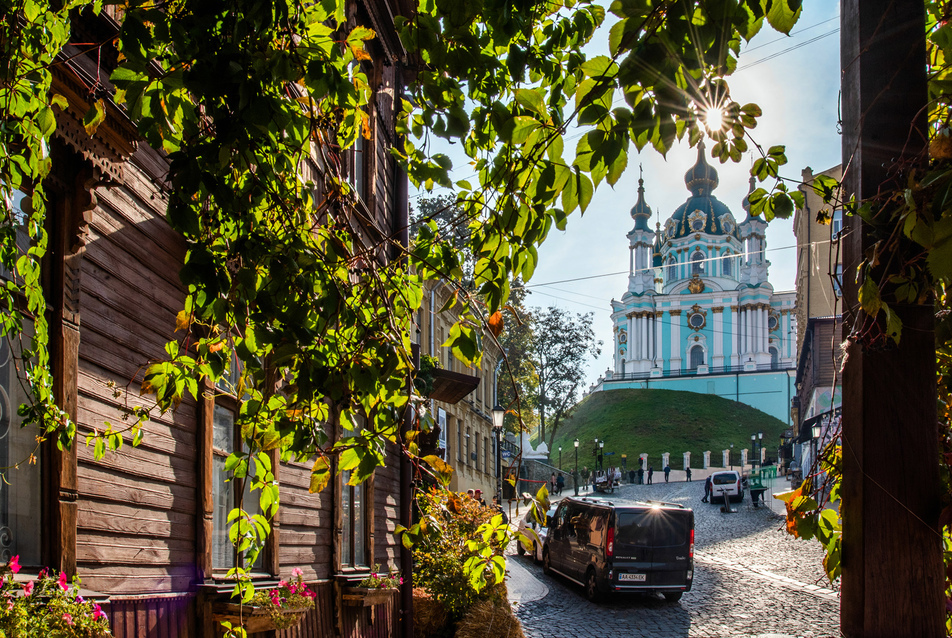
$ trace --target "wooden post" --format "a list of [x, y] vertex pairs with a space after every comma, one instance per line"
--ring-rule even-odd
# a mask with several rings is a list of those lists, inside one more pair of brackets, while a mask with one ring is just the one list
[[[895, 307], [903, 322], [900, 346], [867, 348], [858, 341], [849, 346], [843, 377], [843, 463], [842, 514], [844, 523], [841, 627], [845, 636], [944, 636], [944, 577], [938, 521], [940, 490], [937, 453], [935, 355], [932, 305]], [[844, 197], [855, 195], [860, 202], [903, 184], [903, 170], [921, 163], [925, 150], [926, 69], [924, 12], [922, 0], [842, 0], [841, 7]], [[871, 322], [860, 311], [854, 274], [872, 240], [858, 216], [847, 221], [844, 242], [844, 336]], [[886, 268], [897, 268], [903, 257], [883, 258], [875, 273], [878, 282]]]

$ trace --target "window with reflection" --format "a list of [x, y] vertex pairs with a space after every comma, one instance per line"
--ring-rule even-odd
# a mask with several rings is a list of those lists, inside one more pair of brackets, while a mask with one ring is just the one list
[[342, 487], [341, 494], [342, 528], [341, 568], [356, 568], [369, 566], [369, 561], [367, 537], [368, 522], [367, 507], [367, 481], [355, 486], [347, 485], [351, 477], [351, 471], [341, 473]]

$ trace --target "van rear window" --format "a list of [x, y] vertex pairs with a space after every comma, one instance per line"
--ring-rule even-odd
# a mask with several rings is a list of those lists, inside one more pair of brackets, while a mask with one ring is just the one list
[[713, 478], [713, 484], [718, 485], [722, 485], [735, 483], [738, 479], [736, 475], [723, 474], [721, 475], [715, 475]]
[[689, 541], [690, 517], [680, 513], [676, 513], [658, 509], [650, 509], [641, 511], [627, 512], [620, 511], [616, 513], [617, 521], [616, 543], [627, 545], [645, 547], [666, 547], [686, 545]]

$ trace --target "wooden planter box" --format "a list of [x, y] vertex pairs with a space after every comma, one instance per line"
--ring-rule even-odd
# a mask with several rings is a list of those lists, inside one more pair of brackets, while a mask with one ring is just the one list
[[[261, 607], [247, 606], [233, 603], [217, 602], [213, 604], [213, 615], [215, 622], [228, 621], [234, 626], [243, 626], [249, 634], [276, 629], [269, 610]], [[309, 609], [288, 609], [279, 611], [281, 616], [294, 622], [287, 627], [293, 627], [299, 624]]]
[[396, 589], [384, 588], [345, 587], [342, 592], [342, 601], [345, 606], [368, 607], [389, 602]]

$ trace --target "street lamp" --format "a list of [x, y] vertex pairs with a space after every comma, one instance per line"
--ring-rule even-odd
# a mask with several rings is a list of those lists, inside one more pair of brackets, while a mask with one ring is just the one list
[[813, 451], [813, 462], [816, 466], [816, 459], [818, 455], [818, 450], [819, 440], [821, 433], [821, 426], [818, 422], [812, 426], [812, 437], [814, 450]]
[[756, 444], [756, 435], [752, 433], [751, 438], [751, 452], [752, 456], [751, 461], [751, 465], [752, 471], [755, 469], [756, 465], [755, 457], [754, 456]]
[[762, 444], [763, 436], [763, 432], [759, 430], [758, 435], [758, 460], [760, 463], [762, 469], [763, 466], [763, 442]]
[[604, 441], [599, 441], [599, 470], [602, 471], [604, 470], [603, 465], [603, 461], [604, 451], [603, 453], [604, 445]]
[[562, 446], [559, 446], [558, 451], [559, 449], [559, 469], [561, 472], [562, 466], [561, 468], [562, 460]]
[[729, 459], [730, 463], [730, 469], [733, 470], [733, 451], [734, 445], [732, 442], [730, 445]]
[[497, 504], [501, 506], [502, 501], [501, 456], [501, 434], [504, 422], [505, 409], [497, 404], [491, 411], [492, 417], [492, 426], [496, 441], [496, 458], [497, 496]]
[[574, 440], [575, 456], [575, 469], [573, 481], [575, 494], [577, 497], [579, 493], [578, 484], [579, 479], [578, 468], [578, 453], [579, 441], [577, 438]]

